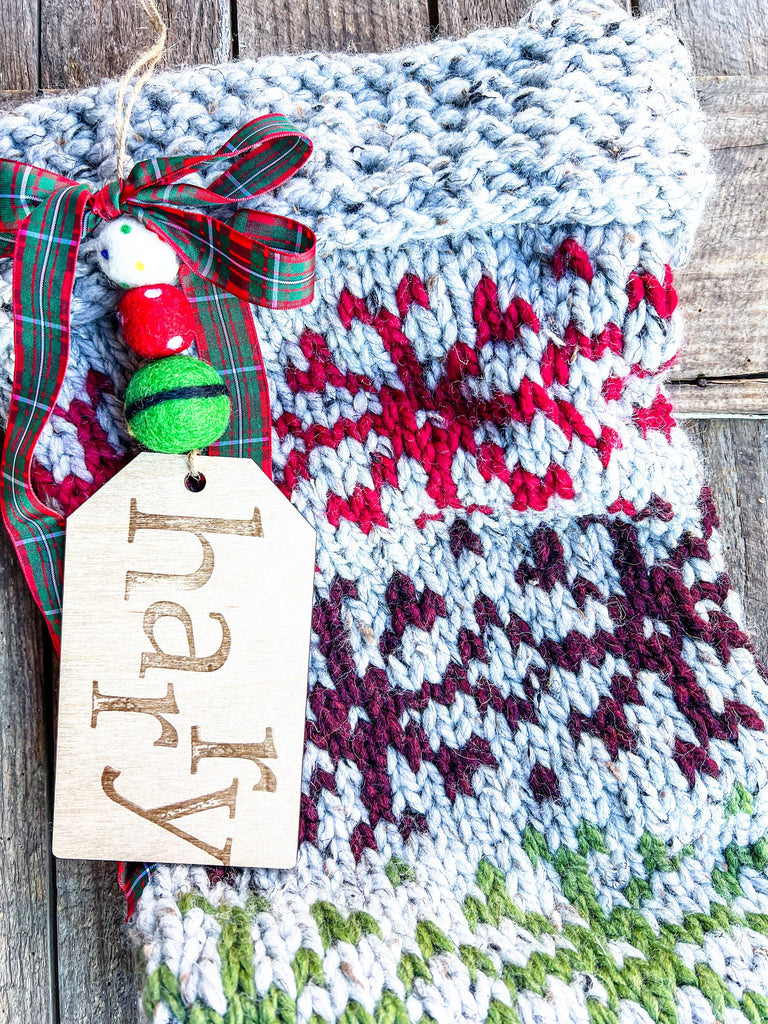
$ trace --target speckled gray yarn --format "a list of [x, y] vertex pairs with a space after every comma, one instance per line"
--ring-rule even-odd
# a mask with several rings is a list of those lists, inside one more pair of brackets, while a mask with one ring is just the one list
[[[543, 0], [522, 25], [382, 56], [308, 55], [191, 69], [157, 77], [135, 107], [130, 155], [213, 152], [246, 120], [270, 109], [284, 113], [314, 139], [314, 158], [261, 207], [307, 221], [318, 235], [317, 300], [299, 311], [254, 313], [271, 391], [274, 480], [319, 531], [298, 864], [287, 872], [158, 865], [130, 926], [146, 966], [141, 1002], [152, 1024], [492, 1022], [496, 1024], [766, 1024], [768, 1020], [768, 688], [740, 624], [739, 602], [725, 574], [713, 507], [688, 440], [675, 423], [662, 380], [682, 341], [672, 277], [688, 254], [711, 177], [686, 55], [669, 31], [600, 0]], [[126, 451], [117, 406], [131, 368], [112, 316], [118, 299], [85, 251], [76, 286], [72, 357], [61, 403], [38, 447], [38, 484], [49, 501], [76, 504]], [[114, 173], [112, 84], [25, 107], [0, 123], [0, 152], [100, 185]], [[0, 320], [0, 351], [8, 353], [8, 323]]]
[[[700, 141], [700, 116], [693, 95], [688, 58], [673, 36], [645, 20], [631, 20], [607, 1], [539, 5], [520, 29], [479, 32], [463, 41], [441, 43], [383, 56], [315, 55], [235, 63], [162, 75], [148, 85], [134, 110], [129, 149], [134, 162], [159, 153], [212, 153], [247, 119], [270, 110], [284, 113], [312, 137], [315, 149], [312, 161], [275, 196], [264, 196], [260, 208], [304, 219], [318, 233], [319, 277], [371, 293], [381, 250], [465, 238], [499, 262], [493, 248], [505, 227], [578, 224], [599, 233], [619, 225], [631, 250], [645, 243], [653, 270], [686, 258], [710, 181], [708, 157]], [[0, 121], [0, 156], [17, 158], [99, 186], [114, 177], [114, 82], [28, 106]], [[74, 344], [90, 365], [125, 385], [124, 355], [115, 353], [110, 325], [102, 334], [102, 320], [114, 308], [115, 294], [89, 261], [76, 287], [72, 318]], [[0, 403], [7, 403], [12, 348], [8, 326], [0, 323]], [[54, 471], [62, 448], [47, 456], [53, 423], [40, 442], [39, 459]], [[641, 357], [657, 357], [653, 342], [644, 341]], [[68, 380], [61, 400], [65, 409], [73, 393]], [[624, 267], [604, 268], [620, 283]], [[585, 324], [595, 319], [584, 305]]]

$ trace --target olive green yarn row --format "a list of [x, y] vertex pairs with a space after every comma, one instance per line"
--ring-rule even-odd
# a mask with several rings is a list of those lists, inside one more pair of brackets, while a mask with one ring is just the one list
[[[607, 853], [600, 832], [592, 827], [582, 832], [584, 845], [578, 854], [562, 847], [553, 857], [542, 835], [529, 826], [523, 840], [534, 866], [540, 856], [552, 863], [561, 881], [564, 896], [587, 921], [588, 927], [566, 923], [561, 932], [576, 948], [560, 948], [554, 956], [535, 952], [523, 969], [508, 965], [502, 974], [507, 983], [513, 982], [519, 990], [544, 994], [548, 974], [571, 982], [575, 971], [588, 971], [596, 976], [608, 992], [608, 1006], [600, 1004], [599, 1020], [618, 1024], [619, 999], [636, 1001], [658, 1024], [679, 1024], [674, 989], [685, 984], [700, 989], [719, 1020], [725, 1007], [740, 1007], [753, 1024], [768, 1022], [768, 1001], [758, 993], [746, 993], [740, 1004], [717, 974], [702, 962], [690, 970], [674, 950], [678, 941], [702, 947], [706, 933], [718, 931], [728, 933], [734, 925], [744, 925], [768, 935], [768, 918], [755, 914], [736, 915], [726, 904], [711, 903], [710, 913], [685, 914], [681, 925], [661, 924], [657, 933], [636, 906], [615, 908], [608, 916], [600, 906], [587, 867], [585, 852]], [[729, 877], [728, 900], [738, 886], [737, 874], [743, 865], [762, 871], [766, 865], [765, 840], [755, 847], [731, 849], [729, 871], [713, 873], [713, 888], [717, 878]], [[682, 857], [669, 858], [661, 841], [646, 833], [639, 846], [650, 878], [654, 872], [676, 872]], [[487, 864], [484, 890], [489, 908], [495, 906], [498, 917], [510, 916], [509, 899], [502, 874]], [[602, 943], [620, 939], [633, 945], [645, 959], [625, 955], [623, 966], [618, 967]], [[630, 882], [628, 899], [639, 897]], [[477, 882], [483, 888], [482, 865]]]
[[[579, 831], [579, 851], [562, 848], [552, 854], [543, 835], [529, 825], [522, 844], [534, 867], [542, 860], [551, 864], [560, 879], [563, 895], [584, 919], [585, 925], [566, 923], [559, 933], [544, 916], [523, 910], [510, 897], [503, 873], [487, 861], [480, 863], [475, 881], [484, 899], [468, 895], [462, 908], [473, 933], [481, 922], [495, 927], [509, 919], [535, 937], [560, 934], [570, 945], [558, 947], [554, 953], [534, 952], [523, 966], [507, 963], [499, 971], [489, 956], [472, 944], [456, 945], [434, 922], [420, 920], [413, 935], [420, 953], [404, 952], [397, 973], [407, 993], [418, 980], [432, 984], [431, 957], [454, 952], [466, 967], [474, 984], [479, 974], [504, 980], [513, 1002], [523, 992], [546, 995], [550, 976], [571, 983], [577, 973], [592, 973], [607, 991], [607, 1003], [591, 998], [586, 1001], [593, 1024], [618, 1024], [620, 1000], [629, 1000], [641, 1006], [657, 1024], [680, 1024], [674, 995], [679, 986], [694, 986], [704, 995], [719, 1021], [728, 1008], [739, 1008], [752, 1024], [768, 1024], [768, 998], [749, 990], [738, 1001], [720, 977], [704, 962], [689, 968], [674, 948], [680, 942], [701, 947], [708, 932], [730, 932], [734, 926], [745, 926], [768, 936], [768, 916], [754, 913], [737, 914], [729, 905], [741, 892], [739, 877], [744, 867], [763, 873], [768, 866], [768, 837], [747, 848], [732, 844], [725, 851], [724, 866], [714, 869], [710, 881], [724, 903], [711, 903], [709, 913], [687, 913], [680, 924], [662, 923], [657, 932], [638, 909], [655, 873], [676, 872], [690, 850], [671, 857], [658, 839], [646, 833], [638, 844], [648, 878], [632, 880], [624, 891], [630, 906], [615, 907], [608, 915], [600, 906], [588, 871], [587, 854], [607, 852], [601, 831], [584, 823]], [[224, 1018], [199, 1002], [185, 1006], [175, 976], [164, 964], [149, 976], [144, 991], [144, 1006], [150, 1018], [158, 1001], [163, 1001], [179, 1021], [188, 1024], [293, 1024], [297, 1019], [296, 999], [274, 986], [257, 998], [253, 977], [253, 946], [249, 927], [256, 914], [269, 909], [264, 897], [253, 897], [245, 907], [227, 906], [215, 908], [199, 896], [187, 895], [178, 900], [183, 915], [195, 905], [214, 917], [222, 927], [219, 943], [223, 988], [230, 1005]], [[357, 944], [364, 935], [383, 936], [374, 916], [359, 910], [345, 917], [332, 903], [317, 902], [310, 908], [325, 950], [339, 942]], [[338, 1019], [341, 1024], [412, 1024], [401, 997], [386, 990], [372, 1013], [352, 1001]], [[315, 950], [304, 947], [297, 952], [292, 965], [298, 995], [307, 984], [326, 985], [322, 962]], [[486, 1024], [518, 1024], [515, 1009], [496, 1001], [489, 1006]], [[411, 880], [413, 869], [395, 857], [385, 871], [394, 888]], [[612, 940], [623, 940], [637, 949], [640, 956], [625, 955], [619, 967], [605, 945]]]

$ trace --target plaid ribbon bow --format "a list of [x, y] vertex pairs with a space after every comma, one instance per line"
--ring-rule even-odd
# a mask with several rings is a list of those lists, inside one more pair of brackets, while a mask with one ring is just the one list
[[[280, 115], [270, 113], [245, 124], [212, 156], [152, 158], [136, 164], [125, 181], [113, 181], [95, 193], [86, 185], [33, 166], [6, 159], [0, 160], [0, 257], [12, 257], [15, 366], [12, 395], [2, 459], [2, 514], [34, 598], [44, 615], [57, 650], [60, 639], [64, 517], [41, 502], [31, 485], [31, 462], [36, 443], [57, 402], [68, 362], [71, 300], [80, 240], [104, 221], [130, 214], [172, 246], [182, 262], [181, 281], [198, 319], [198, 351], [226, 377], [234, 406], [230, 431], [213, 448], [223, 454], [254, 457], [269, 475], [271, 468], [269, 398], [249, 302], [274, 309], [292, 308], [312, 301], [316, 242], [312, 231], [295, 220], [242, 209], [227, 223], [205, 213], [205, 208], [247, 201], [281, 184], [303, 165], [312, 151], [312, 142]], [[196, 170], [225, 161], [228, 167], [206, 187], [178, 181]]]

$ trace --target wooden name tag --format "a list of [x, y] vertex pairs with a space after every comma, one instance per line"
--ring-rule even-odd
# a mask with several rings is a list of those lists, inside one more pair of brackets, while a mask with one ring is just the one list
[[185, 457], [142, 453], [67, 520], [53, 845], [56, 857], [213, 864], [285, 868], [296, 864], [315, 551], [315, 531], [250, 459], [198, 458], [206, 486], [197, 493], [187, 489]]

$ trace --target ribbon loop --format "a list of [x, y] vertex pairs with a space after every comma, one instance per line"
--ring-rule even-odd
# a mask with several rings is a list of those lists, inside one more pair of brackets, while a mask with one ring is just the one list
[[106, 221], [113, 220], [122, 215], [121, 201], [124, 187], [122, 181], [116, 180], [109, 183], [93, 194], [90, 205], [92, 213], [101, 220]]
[[[171, 246], [184, 264], [180, 280], [196, 311], [199, 327], [198, 348], [228, 376], [238, 373], [237, 387], [231, 389], [234, 410], [232, 436], [219, 442], [222, 454], [252, 455], [270, 472], [268, 399], [249, 302], [278, 310], [310, 303], [313, 297], [315, 238], [310, 228], [288, 218], [244, 210], [227, 224], [207, 210], [249, 200], [281, 184], [302, 166], [312, 151], [312, 142], [280, 115], [271, 113], [245, 124], [212, 156], [153, 158], [136, 164], [125, 181], [113, 181], [94, 192], [87, 186], [40, 168], [5, 159], [0, 160], [0, 256], [13, 256], [13, 293], [15, 368], [12, 396], [2, 459], [2, 514], [36, 603], [42, 610], [57, 649], [60, 635], [64, 516], [42, 504], [31, 486], [31, 463], [36, 443], [55, 406], [67, 366], [69, 350], [69, 313], [79, 244], [84, 234], [121, 215], [132, 215]], [[205, 187], [178, 181], [187, 175], [224, 161], [227, 166]], [[257, 405], [261, 412], [257, 438], [246, 426]], [[245, 361], [239, 356], [243, 344], [250, 347], [251, 357]]]

